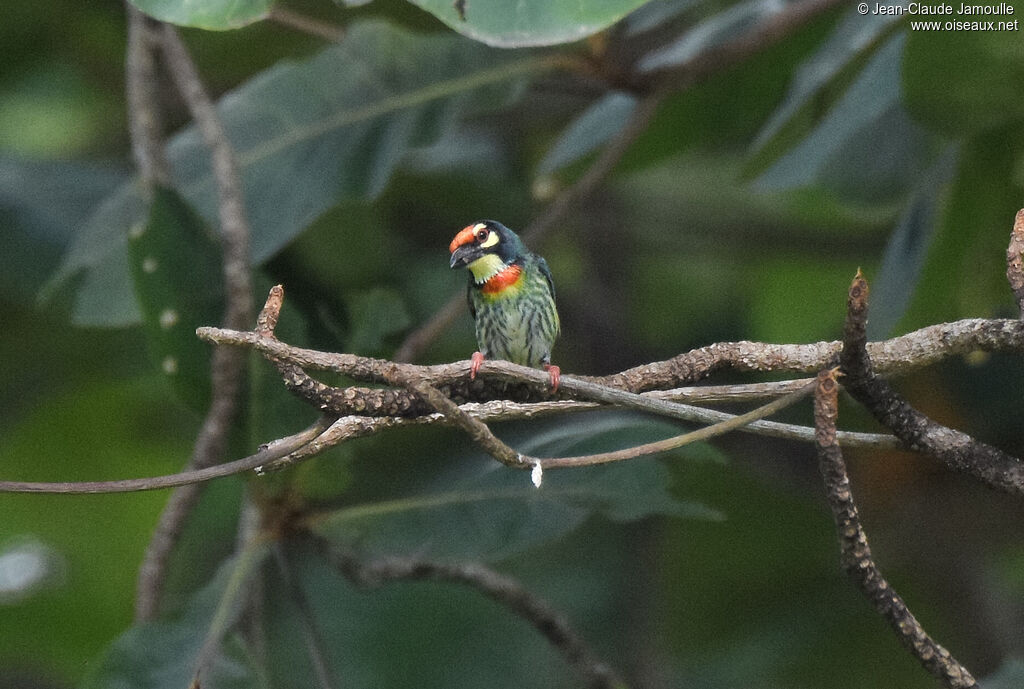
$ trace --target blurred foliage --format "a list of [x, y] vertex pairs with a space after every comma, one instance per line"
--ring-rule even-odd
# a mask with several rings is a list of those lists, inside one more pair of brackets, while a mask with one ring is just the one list
[[[797, 5], [783, 0], [601, 0], [290, 2], [278, 5], [345, 29], [336, 46], [265, 19], [274, 3], [132, 0], [141, 9], [180, 24], [224, 31], [183, 30], [239, 155], [253, 236], [257, 300], [277, 281], [288, 291], [278, 336], [297, 344], [384, 357], [465, 283], [446, 267], [446, 242], [467, 221], [490, 216], [521, 230], [576, 179], [623, 129], [654, 81], [667, 89], [658, 111], [601, 189], [563, 218], [536, 246], [554, 270], [564, 333], [554, 356], [565, 372], [606, 373], [720, 340], [811, 341], [838, 337], [849, 279], [860, 266], [872, 281], [872, 337], [964, 317], [1017, 315], [1004, 275], [1005, 245], [1024, 185], [1021, 79], [1024, 51], [1018, 31], [913, 31], [910, 17], [864, 16], [837, 6], [761, 52], [691, 85], [677, 69]], [[312, 541], [318, 536], [349, 552], [491, 562], [558, 607], [599, 654], [639, 687], [868, 687], [934, 686], [839, 572], [832, 530], [809, 447], [740, 436], [661, 458], [547, 474], [542, 488], [470, 450], [455, 431], [425, 427], [355, 441], [287, 471], [253, 480], [223, 480], [206, 488], [172, 559], [161, 620], [130, 626], [137, 565], [166, 495], [6, 496], [0, 501], [0, 686], [183, 687], [206, 652], [213, 661], [202, 686], [317, 686], [309, 646], [313, 629], [340, 684], [378, 687], [576, 686], [565, 663], [527, 624], [464, 587], [422, 581], [361, 590], [329, 568]], [[119, 3], [12, 4], [0, 28], [7, 68], [0, 76], [0, 223], [4, 245], [0, 292], [6, 336], [0, 342], [0, 476], [28, 480], [83, 480], [171, 473], [186, 462], [202, 410], [205, 350], [189, 333], [220, 316], [216, 198], [206, 149], [168, 82], [160, 82], [174, 186], [147, 202], [130, 170], [123, 93], [124, 16]], [[917, 457], [850, 452], [852, 480], [880, 566], [929, 630], [993, 689], [1020, 685], [1024, 575], [1018, 501], [979, 489]], [[1024, 439], [1018, 413], [1024, 366], [1016, 357], [973, 356], [898, 382], [922, 411], [1021, 455]], [[602, 451], [679, 433], [678, 425], [631, 414], [595, 413], [496, 428], [514, 447], [541, 455]], [[236, 456], [308, 424], [315, 413], [286, 394], [271, 368], [255, 357], [231, 451]], [[245, 488], [273, 526], [263, 544], [236, 552], [235, 533]], [[463, 359], [473, 350], [471, 321], [464, 314], [421, 358], [429, 362]], [[863, 412], [844, 403], [844, 425], [873, 428]]]

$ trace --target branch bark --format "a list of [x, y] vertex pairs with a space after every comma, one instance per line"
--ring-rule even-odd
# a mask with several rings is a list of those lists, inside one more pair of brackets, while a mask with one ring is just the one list
[[838, 393], [837, 370], [824, 370], [818, 375], [814, 399], [814, 412], [818, 461], [839, 538], [841, 566], [877, 611], [887, 620], [901, 642], [931, 674], [938, 678], [950, 689], [970, 689], [978, 686], [971, 674], [949, 652], [930, 637], [910, 611], [904, 601], [889, 585], [875, 563], [856, 507], [841, 451], [836, 436], [836, 421], [838, 414]]
[[868, 310], [868, 284], [859, 271], [850, 287], [841, 363], [845, 377], [844, 386], [853, 397], [867, 408], [878, 421], [893, 432], [908, 448], [936, 458], [955, 471], [966, 473], [997, 489], [1016, 494], [1024, 494], [1024, 464], [1017, 458], [977, 440], [966, 434], [939, 424], [915, 409], [884, 380], [874, 373], [872, 359], [866, 347], [866, 326]]

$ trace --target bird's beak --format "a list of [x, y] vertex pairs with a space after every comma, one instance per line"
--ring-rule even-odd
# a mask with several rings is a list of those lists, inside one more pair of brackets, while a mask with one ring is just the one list
[[450, 262], [450, 268], [454, 269], [466, 266], [481, 257], [482, 253], [478, 247], [470, 245], [462, 245], [452, 252]]

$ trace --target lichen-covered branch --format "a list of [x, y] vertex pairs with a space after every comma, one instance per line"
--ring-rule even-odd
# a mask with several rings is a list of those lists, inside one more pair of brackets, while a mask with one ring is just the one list
[[1016, 214], [1007, 251], [1007, 278], [1017, 302], [1021, 318], [1024, 319], [1024, 208]]
[[1017, 494], [1024, 494], [1024, 463], [1005, 452], [975, 439], [964, 433], [937, 423], [915, 409], [886, 382], [874, 372], [873, 360], [866, 346], [866, 327], [868, 308], [868, 284], [859, 271], [850, 288], [841, 362], [844, 375], [844, 387], [855, 399], [866, 407], [878, 421], [893, 432], [910, 449], [935, 457], [954, 470], [974, 476], [994, 488]]

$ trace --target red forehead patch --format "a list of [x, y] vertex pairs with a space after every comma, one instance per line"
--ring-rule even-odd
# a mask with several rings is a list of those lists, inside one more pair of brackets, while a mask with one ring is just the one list
[[449, 249], [451, 253], [461, 246], [471, 243], [476, 240], [475, 233], [478, 223], [466, 227], [459, 231], [450, 244]]

